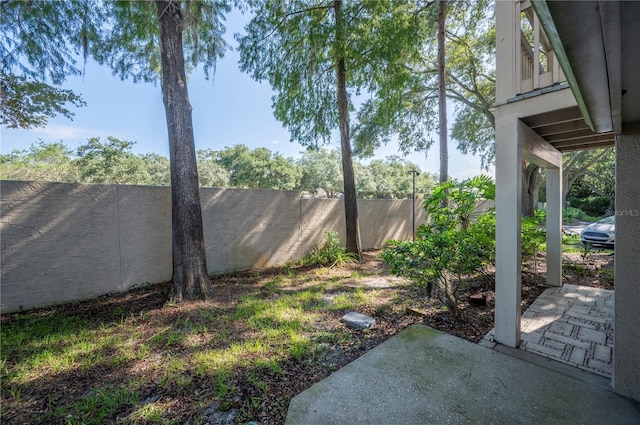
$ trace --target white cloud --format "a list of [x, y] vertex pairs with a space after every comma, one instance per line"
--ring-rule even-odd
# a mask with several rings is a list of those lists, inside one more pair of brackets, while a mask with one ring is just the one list
[[55, 124], [49, 124], [45, 127], [31, 130], [32, 133], [38, 137], [47, 140], [61, 140], [66, 141], [82, 139], [86, 139], [90, 137], [99, 136], [103, 135], [104, 131], [83, 128], [74, 126]]
[[269, 144], [274, 145], [278, 145], [281, 143], [277, 140], [271, 140], [270, 139]]

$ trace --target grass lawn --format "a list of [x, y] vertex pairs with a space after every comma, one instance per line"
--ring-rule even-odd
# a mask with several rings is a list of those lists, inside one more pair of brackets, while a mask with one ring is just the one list
[[[2, 423], [49, 424], [158, 423], [243, 423], [252, 420], [262, 424], [283, 423], [290, 398], [410, 324], [424, 321], [424, 317], [406, 314], [407, 306], [424, 308], [443, 320], [444, 326], [459, 327], [464, 334], [467, 324], [454, 324], [440, 305], [425, 305], [423, 293], [403, 280], [388, 275], [378, 257], [369, 254], [366, 264], [348, 264], [338, 268], [286, 268], [237, 274], [214, 279], [217, 297], [210, 301], [176, 305], [164, 303], [168, 285], [158, 285], [117, 296], [30, 312], [3, 315], [1, 325]], [[340, 317], [352, 309], [373, 316], [379, 321], [374, 329], [363, 331], [351, 330], [340, 322]]]
[[[116, 296], [28, 312], [3, 315], [1, 319], [0, 388], [1, 424], [172, 424], [227, 424], [254, 421], [260, 424], [283, 424], [290, 398], [413, 323], [423, 323], [477, 343], [493, 326], [493, 282], [482, 279], [470, 279], [460, 301], [461, 318], [456, 320], [435, 297], [428, 302], [424, 289], [389, 274], [377, 253], [366, 253], [364, 264], [348, 264], [334, 268], [288, 267], [223, 276], [214, 279], [216, 296], [213, 300], [175, 305], [165, 303], [168, 284], [156, 285]], [[578, 275], [578, 267], [565, 267], [565, 281], [600, 285], [612, 281], [613, 256], [601, 252], [580, 263], [580, 254], [572, 254], [589, 274]], [[528, 266], [523, 269], [522, 301], [525, 309], [543, 290], [544, 276]], [[351, 309], [376, 318], [376, 327], [365, 331], [349, 329], [339, 319]], [[468, 302], [470, 295], [486, 295], [487, 305], [478, 306]], [[543, 254], [536, 265], [544, 268]]]

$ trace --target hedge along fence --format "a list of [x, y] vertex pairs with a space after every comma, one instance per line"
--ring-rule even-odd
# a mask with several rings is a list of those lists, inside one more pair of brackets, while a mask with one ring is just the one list
[[[137, 286], [171, 280], [172, 269], [171, 246], [171, 214], [170, 187], [0, 181], [1, 233], [0, 285], [2, 313], [92, 298], [106, 294], [126, 291]], [[330, 199], [302, 199], [298, 191], [243, 190], [239, 189], [200, 189], [208, 270], [212, 274], [279, 265], [302, 257], [315, 244], [321, 242], [324, 229], [337, 232], [344, 243], [345, 225], [343, 200]], [[410, 239], [412, 232], [411, 200], [358, 200], [358, 206], [363, 249], [378, 249], [388, 239]], [[421, 202], [416, 202], [416, 225], [425, 221]]]

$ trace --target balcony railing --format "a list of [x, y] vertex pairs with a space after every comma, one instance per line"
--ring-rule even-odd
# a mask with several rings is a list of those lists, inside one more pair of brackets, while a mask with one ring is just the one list
[[516, 42], [516, 63], [515, 75], [521, 77], [516, 79], [516, 94], [527, 93], [565, 81], [566, 79], [559, 65], [548, 38], [540, 25], [539, 20], [533, 9], [529, 0], [515, 2], [516, 21], [518, 28], [519, 36], [516, 32], [516, 40], [520, 38], [520, 42]]

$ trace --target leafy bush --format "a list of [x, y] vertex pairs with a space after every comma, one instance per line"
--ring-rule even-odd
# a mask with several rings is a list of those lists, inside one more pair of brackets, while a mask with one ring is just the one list
[[588, 217], [586, 213], [580, 209], [573, 207], [568, 207], [563, 210], [563, 222], [572, 222], [578, 220], [584, 221], [588, 219]]
[[534, 270], [537, 270], [537, 253], [538, 255], [540, 245], [546, 243], [546, 230], [543, 225], [546, 217], [546, 215], [536, 211], [536, 215], [533, 217], [523, 217], [521, 224], [521, 251], [523, 258], [532, 258], [534, 262]]
[[475, 213], [476, 202], [481, 198], [492, 198], [495, 193], [493, 183], [488, 177], [480, 176], [459, 183], [447, 182], [436, 187], [432, 195], [424, 203], [424, 208], [430, 218], [429, 222], [419, 227], [416, 233], [416, 240], [412, 242], [400, 241], [387, 241], [387, 245], [382, 254], [383, 259], [389, 264], [392, 273], [408, 277], [416, 283], [425, 286], [429, 297], [434, 283], [442, 293], [442, 302], [452, 310], [455, 317], [460, 315], [458, 304], [463, 277], [481, 272], [488, 264], [493, 263], [495, 255], [495, 215], [491, 212], [480, 215]]
[[593, 217], [600, 217], [608, 214], [610, 205], [610, 200], [608, 197], [594, 196], [583, 198], [569, 198], [568, 201], [572, 206], [581, 210], [586, 214]]
[[345, 248], [340, 243], [339, 237], [336, 232], [328, 231], [324, 231], [325, 241], [321, 246], [316, 245], [301, 262], [305, 265], [314, 265], [334, 267], [341, 266], [348, 263], [352, 263], [357, 261], [357, 254], [347, 252]]
[[[596, 221], [599, 219], [596, 217], [590, 216], [583, 211], [577, 208], [573, 207], [568, 207], [562, 210], [562, 219], [563, 223], [567, 224], [572, 223], [578, 220], [583, 221]], [[546, 208], [541, 208], [536, 211], [536, 217], [541, 224], [546, 221]]]

